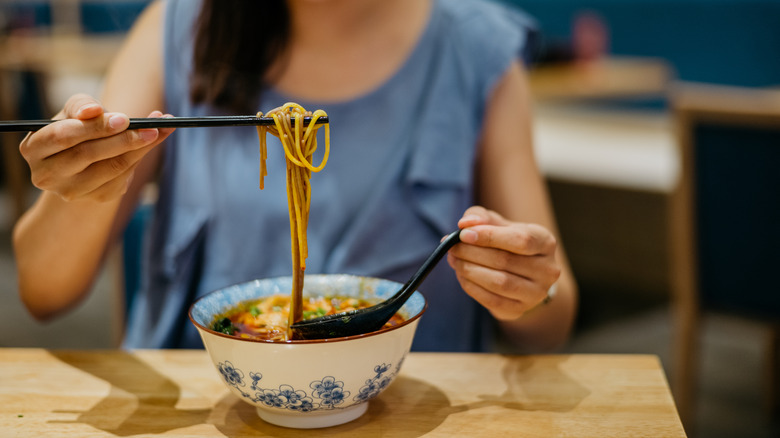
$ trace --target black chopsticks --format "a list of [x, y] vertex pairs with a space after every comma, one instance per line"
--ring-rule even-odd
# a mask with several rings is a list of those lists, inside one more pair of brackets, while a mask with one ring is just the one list
[[[270, 117], [242, 116], [208, 116], [206, 117], [179, 117], [157, 118], [130, 118], [129, 129], [160, 128], [216, 127], [235, 126], [253, 126], [274, 125], [274, 120]], [[17, 121], [0, 121], [0, 132], [15, 132], [36, 131], [56, 121], [54, 120], [19, 120]], [[329, 123], [328, 117], [321, 117], [316, 120], [317, 124]], [[304, 117], [304, 126], [311, 124], [311, 117]], [[292, 123], [296, 123], [293, 118]]]

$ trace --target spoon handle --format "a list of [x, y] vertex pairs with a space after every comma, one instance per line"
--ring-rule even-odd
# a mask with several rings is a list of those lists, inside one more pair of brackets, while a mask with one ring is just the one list
[[441, 241], [439, 245], [429, 256], [414, 275], [413, 275], [395, 296], [388, 300], [388, 303], [399, 299], [404, 300], [414, 292], [438, 263], [443, 256], [456, 244], [460, 242], [460, 228], [450, 234]]

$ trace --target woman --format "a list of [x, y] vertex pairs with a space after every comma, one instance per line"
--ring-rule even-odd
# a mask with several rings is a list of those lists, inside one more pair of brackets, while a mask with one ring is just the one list
[[[503, 7], [481, 1], [445, 0], [357, 0], [264, 2], [171, 0], [153, 3], [139, 19], [107, 76], [101, 102], [81, 94], [70, 99], [56, 119], [64, 119], [27, 137], [19, 147], [31, 167], [33, 183], [44, 191], [13, 231], [21, 298], [34, 316], [48, 319], [77, 304], [88, 292], [108, 247], [123, 230], [144, 186], [159, 174], [160, 196], [147, 247], [141, 290], [130, 312], [125, 343], [128, 347], [199, 347], [201, 342], [186, 318], [187, 307], [198, 296], [229, 284], [290, 273], [288, 225], [282, 149], [270, 140], [266, 190], [258, 191], [257, 138], [253, 129], [233, 128], [128, 131], [128, 116], [164, 116], [158, 109], [179, 116], [252, 113], [294, 100], [310, 110], [322, 108], [331, 116], [332, 152], [326, 169], [313, 177], [307, 273], [352, 273], [406, 281], [444, 234], [459, 226], [463, 243], [449, 251], [449, 266], [439, 265], [421, 288], [431, 304], [413, 345], [418, 350], [480, 351], [493, 349], [498, 330], [527, 350], [551, 349], [562, 344], [570, 333], [576, 308], [576, 288], [563, 251], [555, 236], [555, 222], [532, 152], [528, 90], [519, 54], [525, 46], [525, 31]], [[553, 284], [558, 291], [554, 299], [542, 306]]]

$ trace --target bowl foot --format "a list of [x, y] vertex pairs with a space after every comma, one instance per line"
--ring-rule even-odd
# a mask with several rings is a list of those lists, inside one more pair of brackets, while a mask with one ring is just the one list
[[330, 411], [303, 413], [297, 412], [289, 414], [282, 412], [273, 411], [262, 408], [256, 408], [259, 417], [266, 422], [279, 426], [291, 428], [304, 429], [321, 428], [339, 425], [356, 419], [365, 413], [369, 404], [365, 402], [354, 406], [342, 409], [337, 409]]

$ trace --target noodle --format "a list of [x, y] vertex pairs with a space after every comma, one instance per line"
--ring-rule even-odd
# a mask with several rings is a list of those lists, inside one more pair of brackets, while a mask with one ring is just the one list
[[[293, 271], [292, 273], [293, 283], [291, 295], [291, 308], [288, 321], [288, 338], [291, 334], [291, 326], [303, 318], [302, 301], [303, 279], [306, 266], [305, 262], [308, 255], [307, 232], [309, 216], [311, 189], [310, 180], [312, 172], [318, 172], [325, 167], [330, 152], [330, 132], [328, 123], [319, 126], [315, 123], [321, 117], [328, 117], [322, 109], [312, 113], [295, 103], [287, 103], [270, 111], [265, 116], [274, 118], [274, 125], [270, 127], [262, 126], [257, 127], [260, 146], [260, 189], [264, 189], [264, 178], [267, 174], [266, 160], [267, 154], [266, 133], [270, 133], [280, 139], [286, 158], [287, 190], [291, 240], [291, 247]], [[321, 126], [325, 126], [325, 153], [319, 166], [313, 166], [313, 155], [317, 148], [317, 131]], [[304, 120], [307, 116], [311, 117], [309, 125], [304, 129]], [[263, 113], [258, 113], [257, 117], [262, 117]]]

